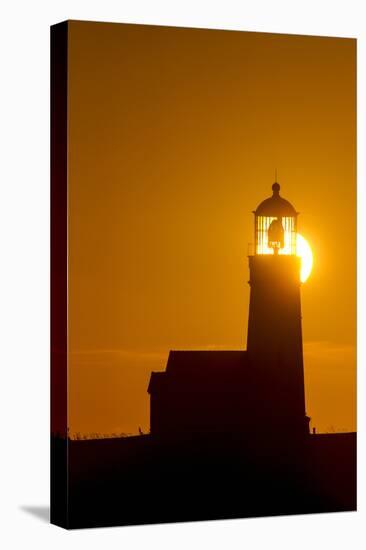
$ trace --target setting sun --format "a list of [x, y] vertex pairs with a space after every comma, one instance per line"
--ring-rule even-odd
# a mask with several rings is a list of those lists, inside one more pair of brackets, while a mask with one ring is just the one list
[[309, 244], [306, 240], [302, 235], [298, 233], [297, 235], [296, 254], [297, 256], [301, 257], [301, 267], [300, 278], [301, 282], [305, 282], [308, 278], [312, 270], [313, 260], [313, 256], [311, 248]]

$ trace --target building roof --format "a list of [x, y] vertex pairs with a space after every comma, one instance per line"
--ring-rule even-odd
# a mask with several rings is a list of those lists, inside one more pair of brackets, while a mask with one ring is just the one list
[[214, 386], [220, 385], [222, 387], [226, 381], [231, 384], [234, 376], [239, 376], [244, 374], [247, 361], [247, 352], [239, 350], [227, 351], [216, 350], [208, 351], [180, 351], [172, 350], [169, 354], [166, 371], [158, 372], [152, 372], [148, 390], [151, 393], [174, 381], [180, 384], [192, 384], [192, 388], [198, 387], [202, 384]]

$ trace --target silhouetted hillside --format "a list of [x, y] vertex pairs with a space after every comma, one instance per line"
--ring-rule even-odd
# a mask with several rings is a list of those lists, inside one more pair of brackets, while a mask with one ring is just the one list
[[[68, 508], [70, 528], [94, 526], [202, 520], [305, 513], [356, 510], [356, 434], [345, 434], [312, 435], [295, 446], [282, 441], [276, 446], [259, 441], [251, 442], [230, 436], [225, 439], [206, 438], [169, 441], [155, 439], [149, 435], [118, 439], [69, 441], [61, 440], [53, 441], [58, 453], [65, 453], [68, 446], [69, 478]], [[65, 483], [61, 475], [53, 483]]]

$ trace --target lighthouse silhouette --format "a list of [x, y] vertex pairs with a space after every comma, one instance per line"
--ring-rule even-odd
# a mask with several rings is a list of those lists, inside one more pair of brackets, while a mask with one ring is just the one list
[[249, 257], [250, 283], [250, 301], [247, 346], [249, 359], [260, 377], [261, 391], [266, 393], [266, 398], [262, 406], [266, 408], [268, 414], [266, 422], [269, 429], [275, 429], [280, 424], [282, 433], [292, 434], [296, 436], [309, 432], [309, 419], [305, 412], [305, 400], [302, 341], [300, 282], [301, 259], [296, 255], [297, 223], [298, 213], [290, 203], [280, 196], [280, 186], [276, 181], [272, 186], [273, 195], [259, 204], [254, 212], [255, 242], [255, 254]]
[[[202, 520], [356, 510], [356, 433], [310, 434], [305, 407], [300, 294], [300, 260], [296, 255], [297, 221], [298, 214], [291, 204], [280, 195], [280, 186], [276, 181], [272, 187], [272, 196], [260, 203], [254, 212], [254, 247], [249, 259], [249, 280], [250, 296], [247, 350], [207, 351], [171, 350], [165, 371], [153, 372], [149, 382], [151, 425], [150, 433], [127, 437], [84, 441], [70, 440], [53, 455], [60, 465], [66, 455], [70, 463], [70, 525], [74, 527], [86, 526]], [[59, 467], [60, 475], [54, 476], [55, 493], [64, 471]]]
[[257, 440], [298, 441], [309, 433], [309, 418], [306, 414], [304, 383], [301, 318], [300, 279], [301, 260], [296, 254], [297, 219], [298, 213], [291, 204], [280, 195], [280, 186], [276, 181], [272, 186], [272, 196], [262, 201], [254, 212], [254, 254], [249, 256], [250, 286], [250, 300], [247, 345], [247, 351], [170, 351], [166, 371], [152, 373], [149, 383], [151, 434], [158, 437], [201, 437], [228, 434]]

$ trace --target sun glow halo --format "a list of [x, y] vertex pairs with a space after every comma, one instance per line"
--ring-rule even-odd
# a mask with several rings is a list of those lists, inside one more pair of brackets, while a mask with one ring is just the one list
[[300, 279], [302, 283], [306, 281], [310, 275], [312, 270], [313, 262], [313, 256], [311, 248], [309, 244], [306, 240], [301, 234], [297, 233], [296, 246], [296, 255], [301, 258], [301, 264]]

